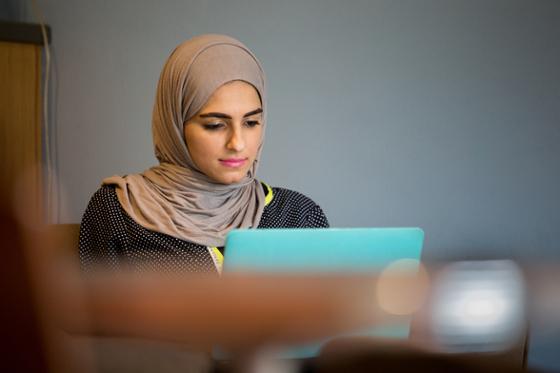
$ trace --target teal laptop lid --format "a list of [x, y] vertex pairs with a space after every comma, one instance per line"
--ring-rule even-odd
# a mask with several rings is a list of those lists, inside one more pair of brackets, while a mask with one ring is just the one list
[[[377, 272], [395, 261], [402, 259], [420, 259], [424, 236], [424, 232], [418, 228], [332, 228], [328, 229], [280, 229], [234, 230], [229, 233], [226, 239], [223, 272], [298, 273], [331, 272], [360, 273]], [[354, 334], [399, 338], [408, 338], [410, 325], [409, 321], [399, 325], [393, 325], [389, 327], [378, 326]], [[314, 357], [320, 349], [321, 343], [286, 350], [282, 357]]]

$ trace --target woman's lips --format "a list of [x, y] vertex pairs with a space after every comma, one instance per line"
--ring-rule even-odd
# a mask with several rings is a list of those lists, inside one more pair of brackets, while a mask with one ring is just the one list
[[221, 164], [227, 167], [230, 167], [235, 168], [243, 166], [247, 160], [247, 158], [231, 158], [227, 159], [221, 159], [219, 160]]

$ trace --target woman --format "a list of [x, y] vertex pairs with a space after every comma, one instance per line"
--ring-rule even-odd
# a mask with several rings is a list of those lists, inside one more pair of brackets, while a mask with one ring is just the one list
[[126, 264], [159, 270], [220, 271], [225, 237], [230, 230], [237, 228], [311, 228], [328, 227], [328, 221], [321, 208], [305, 195], [287, 189], [271, 187], [254, 178], [261, 153], [266, 125], [266, 98], [264, 73], [260, 64], [250, 50], [237, 40], [227, 36], [209, 34], [196, 37], [179, 45], [168, 58], [159, 79], [152, 121], [153, 140], [159, 165], [138, 174], [108, 177], [91, 199], [81, 222], [79, 246], [81, 262], [86, 268], [98, 263], [114, 268]]

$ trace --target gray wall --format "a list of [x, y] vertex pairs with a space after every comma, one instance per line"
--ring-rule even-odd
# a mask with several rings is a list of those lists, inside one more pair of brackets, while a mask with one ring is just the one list
[[[39, 2], [52, 29], [55, 60], [54, 114], [59, 173], [64, 189], [60, 222], [79, 222], [89, 198], [105, 176], [141, 171], [154, 163], [150, 134], [150, 119], [156, 82], [164, 60], [175, 45], [196, 34], [211, 32], [231, 34], [246, 43], [262, 60], [269, 79], [269, 123], [264, 159], [258, 175], [270, 184], [292, 188], [310, 195], [325, 209], [333, 226], [420, 226], [426, 231], [425, 259], [509, 257], [534, 260], [559, 260], [560, 186], [560, 1], [470, 0], [347, 1], [319, 0], [291, 1], [233, 0], [97, 1], [45, 0]], [[560, 369], [560, 362], [554, 351], [560, 349], [558, 325], [547, 332], [538, 331], [532, 336], [531, 364]]]
[[20, 19], [24, 16], [20, 16], [18, 12], [18, 8], [15, 0], [6, 0], [1, 2], [0, 3], [0, 20], [5, 21], [15, 21]]

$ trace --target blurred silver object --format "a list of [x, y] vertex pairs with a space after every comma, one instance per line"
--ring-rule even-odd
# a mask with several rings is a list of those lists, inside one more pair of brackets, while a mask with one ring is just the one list
[[521, 269], [511, 260], [495, 260], [493, 261], [468, 261], [449, 264], [435, 277], [431, 309], [431, 329], [439, 348], [449, 352], [492, 352], [506, 350], [519, 341], [524, 335], [526, 328], [525, 301], [525, 284]]

